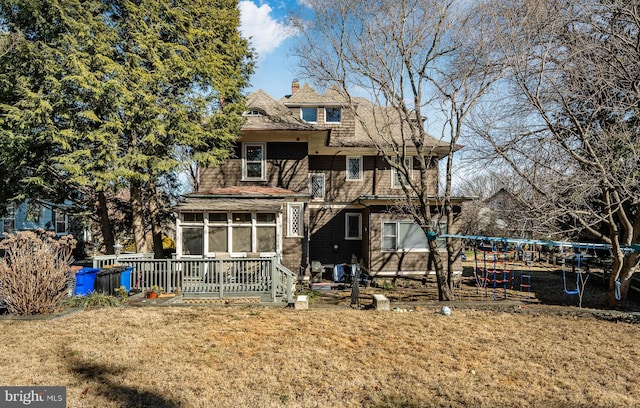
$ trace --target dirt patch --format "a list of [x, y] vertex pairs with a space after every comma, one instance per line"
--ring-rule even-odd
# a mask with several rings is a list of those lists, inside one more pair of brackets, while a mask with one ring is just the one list
[[[579, 296], [565, 293], [565, 279], [567, 289], [576, 289], [576, 275], [568, 266], [563, 274], [562, 268], [551, 264], [540, 263], [533, 265], [521, 264], [507, 271], [496, 267], [495, 277], [491, 269], [490, 279], [504, 282], [490, 283], [484, 286], [478, 284], [478, 279], [474, 274], [475, 262], [464, 262], [463, 274], [454, 291], [455, 299], [452, 303], [459, 307], [492, 309], [511, 308], [515, 301], [518, 307], [527, 306], [560, 306], [572, 311], [580, 305]], [[373, 293], [384, 293], [396, 307], [402, 307], [438, 302], [437, 286], [433, 275], [425, 279], [400, 277], [396, 278], [378, 278], [373, 280], [370, 287], [360, 287], [359, 305], [364, 308], [371, 307]], [[330, 290], [315, 290], [304, 293], [310, 294], [312, 305], [316, 307], [331, 306], [351, 306], [351, 287], [347, 285], [339, 285]], [[606, 310], [606, 283], [595, 273], [587, 278], [582, 297], [582, 309]], [[623, 312], [640, 312], [640, 294], [630, 290]], [[599, 269], [593, 268], [591, 272], [602, 273]]]

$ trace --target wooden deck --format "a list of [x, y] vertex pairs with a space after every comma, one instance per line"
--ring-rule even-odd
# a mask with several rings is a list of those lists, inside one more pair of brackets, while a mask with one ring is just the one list
[[167, 292], [172, 292], [178, 289], [185, 295], [203, 295], [220, 298], [233, 297], [240, 295], [258, 296], [262, 298], [269, 298], [271, 302], [284, 301], [292, 303], [294, 288], [297, 276], [281, 264], [278, 258], [196, 259], [149, 259], [144, 256], [126, 256], [94, 257], [94, 267], [99, 268], [113, 265], [134, 266], [131, 276], [131, 288], [143, 291], [155, 285], [161, 287]]

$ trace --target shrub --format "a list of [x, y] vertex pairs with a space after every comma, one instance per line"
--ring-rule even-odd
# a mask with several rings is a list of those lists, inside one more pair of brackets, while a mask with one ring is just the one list
[[122, 306], [123, 300], [115, 296], [108, 295], [101, 293], [94, 292], [87, 296], [76, 296], [67, 298], [62, 301], [62, 306], [67, 307], [99, 308], [102, 307], [115, 307]]
[[54, 232], [39, 230], [34, 232], [28, 231], [9, 234], [7, 238], [0, 243], [0, 249], [5, 249], [5, 256], [0, 262], [0, 297], [5, 298], [9, 312], [13, 314], [23, 315], [46, 314], [54, 313], [60, 306], [61, 302], [66, 296], [71, 264], [73, 259], [71, 254], [77, 242], [70, 234], [59, 239]]

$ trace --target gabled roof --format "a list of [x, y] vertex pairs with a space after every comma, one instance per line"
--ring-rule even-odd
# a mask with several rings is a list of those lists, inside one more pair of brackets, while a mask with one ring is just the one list
[[[248, 98], [247, 103], [248, 109], [262, 109], [267, 116], [249, 117], [242, 130], [317, 130], [329, 132], [325, 146], [332, 147], [375, 148], [377, 144], [381, 146], [388, 146], [401, 143], [402, 134], [407, 135], [410, 130], [410, 124], [402, 120], [397, 111], [391, 107], [377, 105], [365, 98], [359, 97], [354, 98], [349, 102], [339, 89], [332, 87], [321, 95], [306, 82], [290, 95], [284, 97], [277, 101], [261, 90], [252, 93]], [[324, 127], [305, 122], [291, 113], [288, 107], [317, 106], [342, 106], [347, 107], [353, 105], [359, 119], [349, 127], [330, 125]], [[424, 141], [425, 146], [433, 148], [432, 154], [442, 158], [448, 151], [450, 143], [441, 141], [425, 133]], [[378, 138], [378, 142], [372, 141], [370, 134]], [[456, 145], [456, 150], [462, 147]]]
[[317, 128], [296, 117], [281, 103], [277, 101], [261, 89], [248, 96], [246, 104], [248, 111], [255, 110], [260, 110], [264, 112], [265, 116], [247, 116], [244, 124], [241, 130], [314, 130]]

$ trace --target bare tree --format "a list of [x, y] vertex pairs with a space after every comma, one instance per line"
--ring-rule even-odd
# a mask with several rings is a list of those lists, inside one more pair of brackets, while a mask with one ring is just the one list
[[[414, 222], [421, 227], [427, 237], [433, 237], [435, 216], [431, 209], [435, 204], [441, 209], [451, 233], [454, 223], [452, 204], [452, 180], [453, 156], [458, 147], [458, 141], [465, 130], [465, 120], [474, 107], [498, 77], [501, 70], [487, 50], [487, 38], [482, 31], [481, 16], [466, 1], [410, 0], [383, 0], [372, 2], [364, 0], [319, 0], [312, 3], [314, 18], [310, 21], [300, 19], [294, 20], [302, 39], [296, 52], [301, 56], [303, 74], [320, 86], [331, 87], [341, 93], [348, 102], [348, 108], [360, 122], [385, 161], [399, 173], [404, 199], [398, 206], [413, 217]], [[435, 267], [440, 300], [452, 300], [452, 266], [460, 251], [451, 239], [447, 239], [447, 270], [439, 254], [436, 241], [428, 240]], [[437, 163], [433, 156], [447, 157], [444, 190], [440, 195], [433, 191], [433, 171]], [[419, 170], [417, 178], [410, 178], [412, 164], [407, 159], [413, 156]], [[353, 94], [366, 94], [374, 103], [369, 105]], [[371, 116], [376, 119], [374, 127], [367, 127], [368, 122]], [[437, 140], [429, 134], [434, 132], [441, 140]]]
[[488, 144], [490, 157], [506, 161], [529, 187], [527, 201], [533, 215], [543, 216], [557, 233], [593, 239], [611, 245], [614, 259], [607, 297], [609, 306], [623, 305], [640, 253], [628, 249], [640, 241], [640, 218], [638, 214], [640, 199], [640, 148], [638, 107], [640, 103], [640, 37], [640, 1], [606, 0], [569, 2], [558, 0], [543, 2], [522, 0], [513, 2], [498, 2], [494, 5], [497, 49], [508, 65], [508, 76], [501, 86], [506, 101], [498, 111], [508, 114], [477, 117], [476, 130]]

